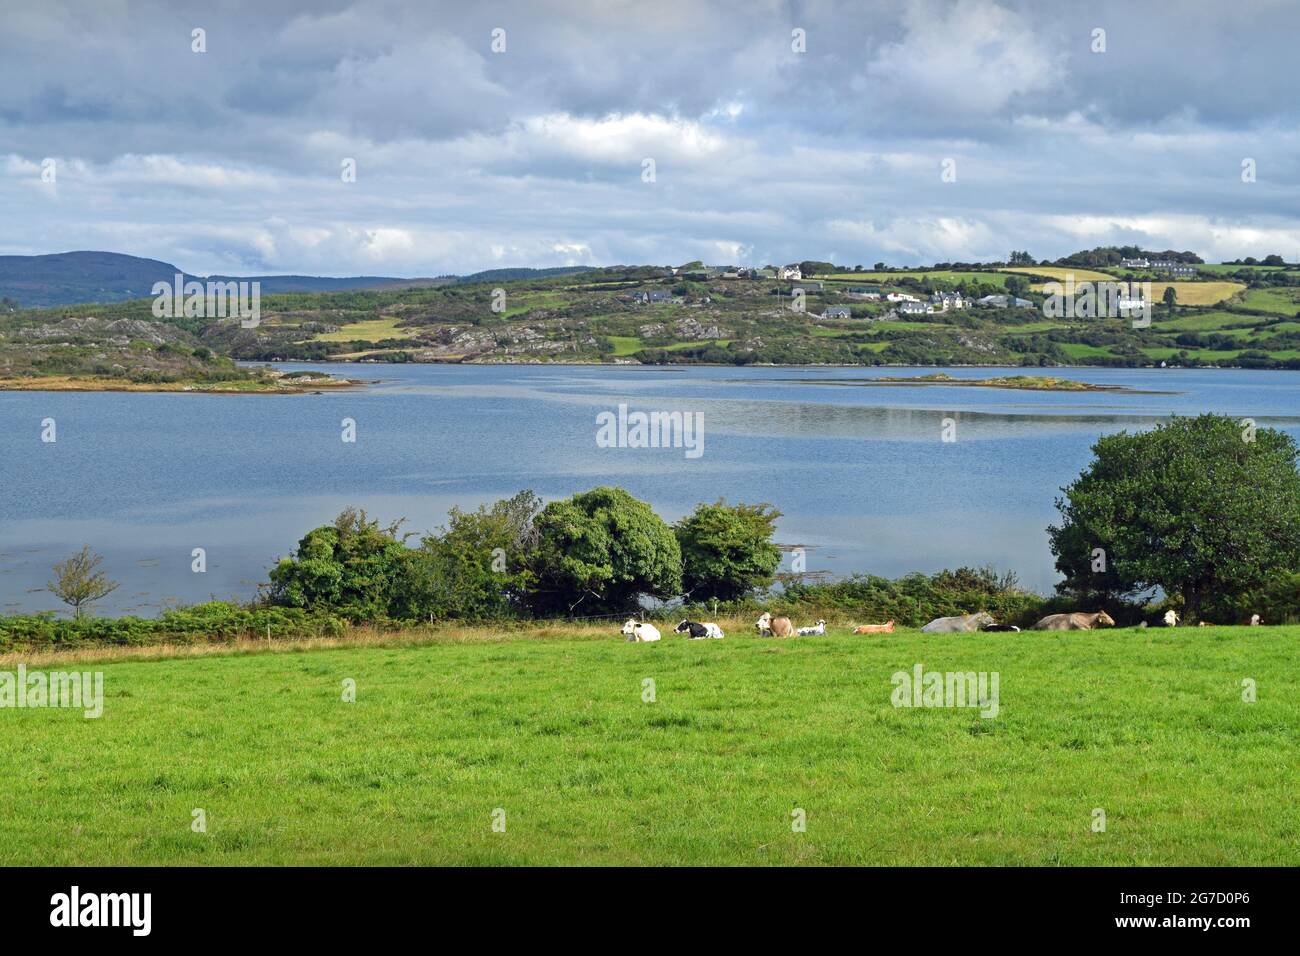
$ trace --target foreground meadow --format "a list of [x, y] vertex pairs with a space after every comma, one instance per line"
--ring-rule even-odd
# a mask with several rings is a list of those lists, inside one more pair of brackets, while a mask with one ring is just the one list
[[[232, 864], [1300, 864], [1300, 677], [1295, 650], [1300, 628], [1183, 628], [1061, 633], [853, 636], [840, 628], [825, 636], [781, 641], [734, 633], [724, 640], [633, 645], [593, 630], [541, 634], [456, 631], [454, 640], [297, 651], [216, 653], [158, 659], [73, 655], [60, 663], [32, 660], [30, 668], [102, 670], [105, 689], [103, 717], [86, 720], [78, 710], [0, 709], [0, 865]], [[890, 675], [919, 663], [927, 670], [999, 672], [999, 713], [987, 719], [976, 709], [894, 708]], [[1242, 701], [1247, 677], [1257, 684], [1257, 702]], [[192, 829], [195, 809], [203, 809], [207, 832]], [[356, 702], [343, 701], [346, 680], [355, 680]], [[504, 811], [505, 833], [492, 829], [497, 810]], [[1093, 831], [1098, 808], [1105, 813], [1105, 832]], [[802, 810], [806, 831], [791, 828]]]

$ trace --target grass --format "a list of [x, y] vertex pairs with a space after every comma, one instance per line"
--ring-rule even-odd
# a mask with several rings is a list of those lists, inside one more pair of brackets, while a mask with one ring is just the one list
[[[1203, 306], [1219, 304], [1246, 288], [1243, 284], [1223, 281], [1210, 281], [1198, 282], [1184, 281], [1182, 282], [1150, 282], [1150, 301], [1160, 306], [1166, 288], [1171, 286], [1175, 289], [1178, 305]], [[1089, 281], [1116, 281], [1113, 276], [1103, 276], [1100, 280], [1090, 276], [1081, 276], [1076, 270], [1075, 275], [1076, 282]], [[1034, 291], [1041, 292], [1047, 291], [1045, 282], [1031, 286]]]
[[1285, 288], [1275, 289], [1252, 289], [1247, 292], [1241, 303], [1242, 307], [1277, 313], [1282, 315], [1293, 316], [1300, 312], [1300, 289]]
[[1094, 282], [1115, 281], [1115, 277], [1109, 274], [1084, 268], [1043, 266], [1033, 266], [1031, 267], [1005, 267], [999, 271], [1005, 272], [1045, 277], [1050, 280], [1063, 282], [1068, 275], [1073, 275], [1075, 282], [1089, 281]]
[[887, 287], [901, 278], [929, 279], [938, 284], [955, 285], [964, 281], [973, 281], [1005, 286], [1006, 276], [994, 271], [925, 270], [912, 271], [843, 273], [816, 276], [813, 278], [869, 286], [873, 285]]
[[[733, 632], [723, 641], [626, 644], [607, 628], [513, 633], [461, 629], [434, 643], [160, 657], [160, 649], [106, 654], [104, 714], [95, 721], [69, 710], [0, 710], [6, 745], [0, 752], [0, 864], [225, 864], [1283, 864], [1300, 863], [1300, 811], [1293, 784], [1300, 770], [1300, 683], [1293, 651], [1300, 627], [1002, 634], [853, 636], [838, 628], [825, 637], [775, 641]], [[919, 662], [928, 670], [1000, 672], [1000, 713], [988, 720], [972, 709], [894, 708], [890, 676]], [[1242, 702], [1243, 678], [1257, 682], [1258, 702]], [[191, 831], [193, 809], [206, 811], [207, 832]], [[791, 832], [793, 809], [806, 812], [807, 832]], [[1094, 807], [1106, 812], [1106, 832], [1091, 832]], [[341, 700], [342, 681], [356, 680], [356, 703]], [[490, 827], [497, 807], [506, 811], [506, 833]], [[646, 678], [655, 681], [655, 702], [642, 701]]]
[[357, 341], [376, 342], [388, 339], [413, 337], [419, 334], [422, 329], [397, 326], [400, 317], [387, 317], [376, 319], [370, 319], [344, 325], [337, 331], [315, 335], [315, 341], [332, 342], [344, 342]]

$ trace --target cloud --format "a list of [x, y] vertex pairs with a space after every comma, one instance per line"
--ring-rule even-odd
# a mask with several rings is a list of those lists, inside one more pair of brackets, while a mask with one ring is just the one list
[[[431, 275], [497, 266], [709, 261], [773, 262], [832, 257], [847, 263], [995, 258], [1015, 247], [1053, 258], [1093, 242], [1136, 241], [1219, 256], [1294, 252], [1300, 209], [1300, 91], [1290, 63], [1300, 8], [1263, 0], [1124, 3], [1011, 0], [895, 0], [870, 6], [844, 0], [811, 3], [553, 0], [478, 9], [453, 2], [236, 0], [216, 8], [196, 0], [122, 0], [109, 6], [47, 0], [7, 9], [0, 56], [0, 205], [6, 212], [5, 254], [103, 247], [163, 259], [192, 271]], [[1259, 181], [1245, 185], [1238, 174], [1246, 156], [1257, 161]], [[57, 158], [58, 184], [40, 182], [40, 162]], [[191, 29], [207, 30], [208, 53], [191, 52]], [[1107, 29], [1106, 53], [1092, 53], [1092, 30]], [[793, 29], [806, 31], [806, 53], [791, 49]], [[340, 178], [344, 159], [356, 160], [356, 182]], [[939, 177], [946, 158], [956, 160], [956, 182]], [[495, 28], [507, 31], [504, 53], [490, 46]], [[654, 181], [641, 177], [646, 158], [656, 160]]]

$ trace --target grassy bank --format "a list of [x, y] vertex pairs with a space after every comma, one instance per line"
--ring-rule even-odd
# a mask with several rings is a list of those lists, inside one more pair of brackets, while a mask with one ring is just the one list
[[[277, 644], [259, 647], [86, 650], [58, 656], [104, 672], [104, 711], [97, 720], [68, 709], [0, 709], [6, 746], [0, 752], [0, 864], [520, 863], [665, 864], [1296, 864], [1300, 859], [1296, 781], [1300, 776], [1300, 678], [1294, 665], [1295, 627], [954, 635], [853, 636], [840, 628], [825, 637], [781, 640], [733, 632], [723, 641], [626, 644], [605, 627], [511, 630], [463, 628], [373, 636], [365, 645]], [[1000, 672], [1000, 713], [988, 720], [972, 709], [894, 708], [890, 675], [920, 662], [927, 670]], [[1242, 702], [1242, 679], [1257, 681], [1258, 702]], [[207, 833], [191, 830], [194, 808], [206, 811]], [[1106, 810], [1106, 832], [1092, 832], [1094, 807]], [[807, 832], [790, 829], [795, 808], [806, 811]], [[506, 833], [492, 832], [492, 812], [505, 810]], [[346, 679], [356, 681], [356, 703], [341, 700]], [[646, 678], [654, 679], [655, 702], [642, 701]]]

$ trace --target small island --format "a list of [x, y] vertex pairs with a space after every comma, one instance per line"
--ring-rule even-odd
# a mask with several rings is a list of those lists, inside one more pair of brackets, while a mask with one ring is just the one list
[[941, 372], [915, 376], [843, 379], [835, 380], [797, 379], [793, 381], [808, 383], [857, 386], [899, 386], [910, 385], [983, 387], [1033, 391], [1102, 392], [1121, 392], [1131, 394], [1177, 394], [1168, 391], [1135, 389], [1127, 386], [1098, 384], [1051, 376], [1018, 375], [983, 378], [960, 378]]
[[310, 372], [283, 372], [273, 369], [255, 369], [246, 377], [222, 380], [177, 379], [173, 380], [137, 380], [125, 377], [86, 375], [31, 375], [0, 378], [0, 391], [119, 392], [167, 392], [205, 394], [300, 394], [360, 387], [364, 382]]

